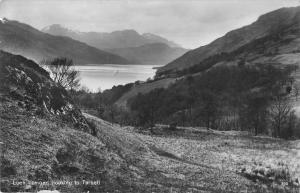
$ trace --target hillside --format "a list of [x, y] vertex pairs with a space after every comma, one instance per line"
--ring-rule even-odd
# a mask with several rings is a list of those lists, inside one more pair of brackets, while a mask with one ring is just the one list
[[[257, 21], [249, 25], [236, 30], [231, 31], [209, 44], [190, 51], [158, 70], [158, 75], [168, 74], [187, 69], [197, 65], [200, 69], [203, 65], [203, 62], [221, 54], [232, 53], [239, 49], [246, 48], [248, 44], [253, 44], [253, 42], [261, 40], [258, 44], [262, 46], [270, 39], [266, 38], [276, 35], [277, 39], [272, 38], [272, 47], [255, 56], [257, 58], [263, 59], [266, 62], [282, 61], [278, 58], [290, 58], [289, 54], [294, 54], [299, 52], [299, 48], [300, 12], [300, 7], [294, 7], [292, 8], [283, 8], [266, 14], [259, 17]], [[251, 60], [255, 59], [252, 52], [255, 50], [244, 50], [244, 54], [239, 56], [246, 60]], [[241, 58], [235, 57], [234, 60], [237, 60]], [[205, 65], [202, 69], [207, 69]]]
[[[212, 67], [223, 66], [232, 66], [254, 64], [270, 64], [278, 66], [282, 66], [293, 65], [300, 66], [300, 24], [300, 15], [300, 10], [299, 6], [294, 8], [284, 8], [262, 15], [257, 21], [250, 25], [233, 31], [207, 45], [194, 50], [189, 51], [182, 56], [170, 63], [158, 69], [156, 73], [156, 81], [149, 83], [144, 83], [138, 87], [143, 87], [141, 93], [143, 94], [147, 93], [157, 88], [167, 88], [161, 84], [162, 81], [170, 79], [181, 78], [188, 76], [198, 77], [204, 72], [213, 69]], [[115, 103], [122, 106], [131, 98], [135, 96], [140, 92], [139, 89], [134, 87], [126, 93]], [[295, 79], [299, 82], [299, 70], [294, 75]], [[153, 87], [154, 83], [156, 85], [162, 85]]]
[[[240, 192], [246, 189], [250, 192], [272, 192], [284, 189], [289, 192], [293, 189], [297, 190], [299, 183], [295, 180], [298, 176], [299, 165], [295, 164], [299, 156], [299, 141], [290, 142], [264, 137], [249, 137], [246, 132], [224, 132], [195, 128], [181, 128], [171, 131], [168, 127], [158, 126], [153, 129], [151, 133], [130, 127], [124, 127], [101, 120], [88, 114], [82, 114], [64, 89], [58, 87], [49, 77], [48, 73], [31, 60], [4, 52], [0, 52], [0, 111], [1, 147], [2, 151], [1, 160], [1, 192], [36, 192], [42, 190], [56, 190], [60, 192], [147, 192], [191, 192]], [[256, 170], [263, 171], [263, 176], [257, 175]], [[280, 184], [281, 181], [290, 183]], [[282, 171], [287, 172], [282, 175]]]
[[[50, 78], [47, 72], [32, 61], [20, 56], [14, 55], [0, 51], [0, 58], [0, 107], [1, 149], [1, 192], [17, 192], [47, 190], [57, 189], [61, 192], [82, 192], [86, 191], [97, 192], [114, 192], [118, 191], [141, 192], [147, 189], [147, 184], [143, 185], [137, 176], [147, 171], [135, 167], [142, 155], [154, 154], [140, 140], [129, 134], [125, 142], [120, 129], [116, 129], [102, 122], [98, 125], [86, 119], [74, 103], [66, 91], [55, 84]], [[96, 184], [88, 184], [91, 180]], [[80, 182], [74, 185], [75, 181]]]
[[[42, 189], [58, 189], [62, 192], [105, 191], [111, 191], [111, 184], [116, 184], [117, 176], [123, 176], [121, 181], [123, 182], [127, 179], [130, 172], [126, 166], [125, 161], [118, 155], [109, 150], [100, 140], [96, 138], [97, 130], [81, 113], [65, 90], [57, 86], [50, 78], [47, 72], [41, 68], [35, 63], [21, 56], [14, 55], [4, 52], [0, 52], [0, 71], [1, 75], [0, 94], [1, 161], [1, 192], [22, 192], [26, 191], [35, 192]], [[65, 182], [83, 181], [80, 179], [91, 180], [100, 180], [102, 185], [94, 186], [81, 183], [77, 186], [60, 185], [52, 182], [60, 182], [63, 178]], [[119, 186], [115, 185], [113, 190], [123, 189], [121, 183]], [[122, 172], [127, 171], [126, 175]], [[118, 161], [110, 161], [113, 159]]]
[[45, 59], [62, 56], [65, 57], [72, 58], [76, 64], [106, 64], [110, 63], [117, 64], [125, 64], [130, 63], [126, 59], [95, 48], [88, 45], [72, 39], [71, 38], [54, 36], [40, 31], [28, 25], [15, 21], [4, 19], [0, 23], [0, 49], [16, 54], [20, 54], [34, 60], [38, 62], [43, 59]]
[[187, 50], [182, 48], [176, 47], [177, 48], [170, 47], [167, 45], [163, 43], [155, 43], [151, 44], [147, 44], [137, 47], [118, 48], [107, 50], [110, 52], [123, 57], [130, 61], [133, 61], [134, 63], [141, 64], [164, 64], [169, 62], [179, 57], [184, 54]]
[[85, 32], [75, 31], [62, 26], [58, 24], [53, 24], [42, 29], [43, 32], [58, 36], [66, 36], [79, 41], [84, 42], [90, 45], [100, 49], [113, 49], [117, 48], [138, 47], [146, 44], [159, 43], [163, 43], [171, 47], [180, 47], [179, 45], [162, 37], [150, 33], [140, 34], [134, 30], [128, 30], [114, 31], [109, 33], [101, 32]]
[[127, 104], [128, 100], [129, 100], [139, 94], [145, 94], [155, 89], [162, 88], [168, 88], [172, 83], [176, 82], [177, 79], [175, 78], [166, 78], [164, 79], [148, 83], [142, 83], [138, 85], [134, 85], [134, 86], [130, 88], [130, 90], [124, 93], [115, 103], [118, 106], [124, 108], [128, 108]]

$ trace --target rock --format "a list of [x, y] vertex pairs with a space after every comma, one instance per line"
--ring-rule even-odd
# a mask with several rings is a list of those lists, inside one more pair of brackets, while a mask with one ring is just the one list
[[61, 116], [62, 114], [67, 121], [74, 124], [78, 130], [86, 132], [95, 135], [95, 131], [88, 125], [87, 121], [80, 111], [73, 102], [67, 91], [62, 87], [56, 84], [50, 77], [48, 72], [47, 72], [37, 64], [21, 56], [17, 56], [4, 52], [0, 51], [0, 74], [4, 74], [6, 76], [0, 77], [1, 87], [6, 88], [6, 92], [15, 100], [17, 100], [20, 107], [26, 109], [27, 112], [35, 114], [44, 115], [49, 113]]

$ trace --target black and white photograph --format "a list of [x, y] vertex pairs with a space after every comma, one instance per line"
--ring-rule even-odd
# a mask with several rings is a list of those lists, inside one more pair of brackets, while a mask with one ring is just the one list
[[0, 0], [0, 193], [24, 192], [41, 193], [300, 193], [300, 0]]

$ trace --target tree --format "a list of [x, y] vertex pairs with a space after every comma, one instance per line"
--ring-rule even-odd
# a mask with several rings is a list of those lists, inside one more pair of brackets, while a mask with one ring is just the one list
[[189, 116], [190, 124], [193, 125], [193, 121], [194, 123], [192, 116], [192, 109], [193, 105], [195, 102], [196, 94], [194, 86], [193, 86], [195, 81], [193, 76], [187, 76], [186, 80], [187, 82], [188, 87], [187, 88], [187, 94], [186, 99], [187, 103], [187, 107], [189, 114]]
[[115, 118], [116, 118], [118, 108], [117, 110], [117, 107], [114, 105], [107, 105], [106, 110], [107, 115], [106, 115], [110, 121], [112, 125], [116, 122]]
[[158, 114], [157, 111], [160, 107], [159, 99], [161, 94], [163, 91], [163, 89], [155, 89], [149, 93], [145, 95], [139, 93], [136, 97], [133, 98], [131, 103], [130, 105], [131, 109], [137, 112], [138, 112], [138, 121], [139, 125], [145, 126], [149, 126], [151, 128], [153, 127], [158, 118]]
[[249, 97], [246, 107], [246, 109], [242, 110], [245, 112], [243, 113], [245, 116], [247, 126], [248, 125], [252, 128], [254, 128], [254, 132], [256, 136], [260, 131], [261, 133], [265, 127], [266, 129], [267, 116], [268, 100], [265, 96], [255, 96], [255, 95]]
[[42, 61], [42, 65], [47, 69], [50, 71], [50, 75], [53, 80], [58, 84], [66, 89], [73, 90], [79, 87], [79, 72], [74, 69], [74, 64], [72, 60], [67, 58], [55, 58], [50, 60], [46, 60]]
[[283, 131], [285, 128], [289, 123], [289, 116], [291, 115], [292, 109], [291, 105], [287, 97], [286, 96], [278, 95], [274, 97], [274, 102], [270, 109], [271, 119], [272, 119], [272, 123], [274, 130], [274, 134], [273, 132], [274, 137], [282, 137]]
[[218, 108], [217, 99], [213, 92], [203, 90], [200, 94], [199, 103], [200, 101], [200, 115], [202, 119], [205, 123], [206, 128], [208, 129], [213, 127], [214, 126], [213, 124], [215, 123], [218, 112]]

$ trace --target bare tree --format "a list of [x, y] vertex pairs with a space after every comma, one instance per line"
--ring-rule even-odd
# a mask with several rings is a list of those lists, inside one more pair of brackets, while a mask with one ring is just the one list
[[274, 102], [270, 109], [270, 113], [272, 121], [272, 125], [274, 129], [274, 136], [277, 137], [281, 137], [282, 133], [282, 129], [284, 129], [286, 125], [287, 125], [289, 120], [289, 116], [292, 110], [291, 104], [290, 103], [288, 97], [279, 95], [275, 97]]
[[50, 73], [51, 78], [58, 84], [66, 89], [68, 89], [72, 90], [78, 88], [80, 84], [79, 83], [79, 72], [74, 69], [74, 64], [72, 60], [67, 58], [55, 58], [51, 60], [46, 60], [42, 61], [42, 64]]

